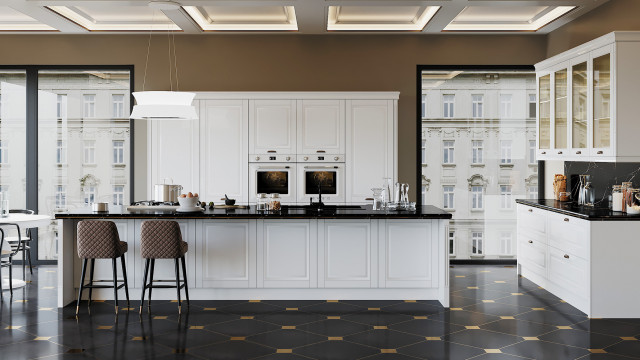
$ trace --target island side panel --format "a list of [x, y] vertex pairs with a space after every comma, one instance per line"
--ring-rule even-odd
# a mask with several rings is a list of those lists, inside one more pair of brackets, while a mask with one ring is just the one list
[[73, 282], [74, 278], [74, 259], [78, 256], [75, 252], [76, 225], [77, 221], [73, 219], [57, 220], [62, 225], [58, 227], [59, 231], [58, 236], [60, 240], [58, 246], [58, 289], [58, 307], [63, 307], [76, 300], [75, 286]]

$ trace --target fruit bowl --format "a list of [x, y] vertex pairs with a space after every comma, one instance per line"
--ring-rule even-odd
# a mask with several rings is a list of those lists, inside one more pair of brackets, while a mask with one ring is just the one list
[[178, 197], [178, 201], [180, 205], [180, 207], [185, 208], [196, 208], [199, 201], [199, 197]]

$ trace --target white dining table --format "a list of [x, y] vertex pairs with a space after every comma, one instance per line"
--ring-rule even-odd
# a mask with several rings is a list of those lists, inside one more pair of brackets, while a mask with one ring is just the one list
[[[40, 227], [49, 225], [51, 217], [47, 215], [33, 215], [16, 213], [12, 213], [5, 217], [0, 217], [0, 224], [17, 224], [20, 229], [21, 235], [22, 237], [26, 233], [26, 229]], [[9, 291], [9, 280], [11, 280], [14, 289], [25, 286], [27, 283], [23, 280], [12, 278], [14, 279], [6, 279], [2, 278], [2, 289]], [[0, 225], [0, 227], [5, 232], [5, 236], [9, 233], [13, 231], [15, 232], [15, 226], [11, 225]], [[7, 242], [3, 242], [3, 250], [10, 250], [10, 246]]]

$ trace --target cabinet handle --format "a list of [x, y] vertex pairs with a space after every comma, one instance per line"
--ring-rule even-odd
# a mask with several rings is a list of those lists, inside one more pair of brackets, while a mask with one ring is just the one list
[[273, 150], [268, 150], [267, 153], [277, 153], [277, 151]]
[[375, 199], [373, 198], [365, 198], [365, 201], [372, 201]]
[[562, 151], [558, 151], [557, 155], [558, 154], [562, 154], [563, 152]]
[[563, 219], [565, 222], [569, 222], [569, 218], [565, 218]]
[[531, 240], [530, 240], [527, 242], [531, 244], [534, 242]]
[[326, 151], [324, 150], [317, 150], [316, 153], [326, 153]]
[[597, 151], [597, 154], [603, 154], [603, 151]]
[[540, 153], [543, 154], [543, 155], [547, 153], [544, 151]]
[[565, 254], [564, 257], [565, 259], [569, 259], [569, 255], [567, 254]]
[[576, 154], [581, 154], [581, 151], [576, 151]]
[[532, 212], [533, 210], [532, 209], [528, 209], [528, 212]]

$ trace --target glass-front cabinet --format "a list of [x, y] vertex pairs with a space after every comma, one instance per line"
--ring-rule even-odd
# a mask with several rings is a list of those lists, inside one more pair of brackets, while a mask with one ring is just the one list
[[546, 155], [550, 148], [551, 138], [551, 74], [547, 74], [538, 77], [539, 105], [538, 103], [539, 110], [538, 139], [538, 154]]
[[559, 156], [566, 151], [568, 136], [568, 120], [567, 116], [568, 112], [568, 97], [567, 93], [568, 83], [568, 72], [566, 68], [554, 72], [554, 148]]
[[589, 96], [588, 83], [588, 72], [587, 59], [577, 59], [572, 62], [571, 71], [571, 146], [572, 150], [571, 155], [582, 157], [589, 155], [588, 146], [588, 100]]
[[613, 156], [612, 140], [613, 134], [612, 128], [613, 124], [612, 117], [612, 99], [611, 95], [612, 91], [612, 68], [611, 63], [613, 46], [607, 46], [593, 52], [591, 56], [592, 62], [592, 90], [593, 104], [592, 133], [592, 144], [591, 156]]

